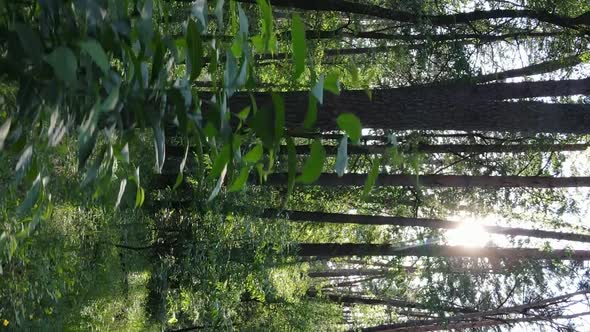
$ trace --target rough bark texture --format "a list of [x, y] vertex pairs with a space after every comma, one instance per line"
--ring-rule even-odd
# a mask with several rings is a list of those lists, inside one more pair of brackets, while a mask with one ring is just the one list
[[[511, 187], [548, 188], [577, 187], [590, 187], [590, 177], [560, 177], [528, 176], [475, 176], [453, 175], [421, 175], [419, 176], [407, 174], [380, 174], [377, 179], [376, 186], [447, 187], [486, 187], [490, 188]], [[367, 178], [366, 174], [346, 174], [339, 178], [337, 174], [327, 173], [323, 173], [314, 184], [321, 186], [363, 186]], [[276, 173], [269, 175], [267, 185], [286, 185], [287, 181], [287, 173]]]
[[[587, 133], [590, 127], [590, 105], [572, 104], [549, 104], [537, 102], [502, 102], [501, 100], [510, 99], [581, 94], [590, 94], [590, 79], [581, 80], [484, 84], [486, 85], [458, 84], [439, 86], [429, 86], [376, 90], [372, 92], [372, 99], [368, 97], [365, 91], [344, 91], [338, 96], [328, 93], [324, 94], [324, 102], [318, 111], [317, 128], [321, 130], [337, 130], [336, 118], [340, 113], [356, 113], [365, 128], [400, 130], [454, 130], [477, 131], [535, 132]], [[302, 127], [308, 104], [309, 93], [305, 91], [279, 93], [285, 103], [286, 127], [292, 129]], [[237, 112], [250, 105], [250, 96], [244, 92], [230, 98], [229, 106], [232, 111]], [[268, 93], [253, 93], [259, 107], [272, 107], [272, 101]]]
[[[282, 7], [296, 8], [305, 10], [332, 11], [365, 15], [400, 22], [412, 23], [416, 24], [423, 23], [435, 25], [444, 25], [467, 24], [481, 20], [498, 19], [509, 19], [520, 18], [533, 19], [563, 27], [570, 28], [580, 25], [590, 25], [590, 15], [586, 13], [577, 17], [570, 18], [550, 13], [546, 11], [532, 10], [509, 10], [503, 9], [484, 11], [477, 11], [445, 15], [428, 15], [402, 11], [387, 8], [375, 5], [339, 0], [304, 1], [294, 0], [271, 0], [271, 5]], [[239, 0], [237, 1], [254, 3], [256, 0]]]
[[396, 256], [400, 257], [413, 256], [438, 257], [466, 257], [504, 259], [514, 260], [521, 259], [548, 260], [546, 259], [572, 260], [590, 260], [590, 250], [554, 250], [550, 252], [532, 248], [500, 248], [490, 247], [478, 248], [458, 246], [430, 245], [403, 247], [395, 247], [384, 244], [331, 243], [299, 243], [297, 254], [301, 256], [337, 257], [350, 256]]
[[[441, 229], [451, 229], [460, 227], [463, 223], [439, 219], [398, 217], [392, 216], [377, 216], [318, 212], [296, 211], [291, 210], [283, 212], [287, 219], [294, 221], [308, 221], [326, 223], [349, 223], [369, 225], [390, 225], [406, 227], [408, 226]], [[502, 234], [516, 236], [524, 236], [542, 238], [586, 242], [590, 242], [590, 235], [531, 229], [495, 226], [489, 226], [481, 225], [486, 232], [496, 234]], [[278, 211], [274, 210], [265, 210], [262, 215], [266, 217], [276, 217]]]

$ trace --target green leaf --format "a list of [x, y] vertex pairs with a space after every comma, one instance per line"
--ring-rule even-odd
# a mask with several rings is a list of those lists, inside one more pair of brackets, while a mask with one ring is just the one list
[[187, 143], [185, 150], [184, 156], [180, 164], [179, 168], [179, 172], [177, 176], [177, 178], [173, 187], [174, 190], [178, 188], [182, 183], [184, 176], [184, 169], [186, 165], [186, 162], [188, 158], [188, 154], [190, 147], [191, 146]]
[[191, 10], [191, 15], [196, 18], [202, 31], [205, 31], [207, 28], [208, 8], [207, 1], [205, 0], [201, 0], [197, 1], [194, 1], [194, 4]]
[[273, 52], [276, 47], [276, 38], [274, 35], [274, 31], [272, 14], [272, 10], [270, 4], [267, 0], [257, 0], [262, 16], [262, 40], [264, 47], [265, 51]]
[[218, 28], [221, 32], [222, 31], [224, 27], [223, 20], [223, 12], [224, 0], [217, 0], [216, 6], [214, 10], [214, 15], [217, 19]]
[[16, 23], [14, 27], [17, 33], [22, 46], [24, 50], [34, 63], [38, 63], [42, 61], [43, 48], [41, 40], [39, 37], [38, 33], [33, 30], [29, 24]]
[[375, 184], [379, 173], [380, 162], [380, 158], [374, 158], [372, 166], [370, 172], [364, 185], [363, 192], [362, 197], [363, 195], [363, 199], [367, 198], [368, 195]]
[[128, 179], [122, 179], [120, 183], [120, 186], [117, 198], [115, 205], [115, 209], [117, 209], [119, 206], [126, 188], [127, 180]]
[[33, 153], [33, 146], [29, 145], [22, 153], [19, 158], [16, 165], [15, 172], [20, 173], [25, 171], [27, 167], [31, 164]]
[[292, 193], [294, 189], [297, 170], [297, 161], [296, 150], [294, 142], [291, 137], [287, 137], [288, 164], [288, 173], [287, 190], [287, 194], [285, 200], [286, 203]]
[[318, 179], [322, 172], [323, 167], [326, 155], [325, 149], [323, 147], [320, 140], [316, 139], [312, 144], [310, 154], [303, 167], [302, 173], [297, 179], [297, 181], [307, 184], [310, 184], [314, 182]]
[[187, 63], [189, 69], [190, 75], [190, 80], [193, 81], [197, 79], [200, 74], [202, 68], [203, 48], [201, 37], [197, 29], [195, 21], [190, 18], [187, 27], [186, 39], [187, 45]]
[[154, 143], [156, 155], [156, 172], [161, 173], [165, 160], [165, 138], [164, 131], [160, 124], [153, 127], [154, 133]]
[[114, 110], [116, 106], [119, 99], [119, 86], [117, 85], [118, 86], [114, 86], [108, 96], [103, 102], [100, 108], [104, 111], [110, 111]]
[[327, 76], [325, 80], [324, 87], [324, 89], [333, 93], [334, 94], [339, 95], [340, 93], [340, 83], [338, 74], [336, 72], [332, 72], [327, 75]]
[[314, 95], [310, 93], [309, 96], [308, 107], [304, 121], [304, 128], [308, 130], [311, 130], [315, 124], [317, 117], [318, 108], [317, 107], [317, 100], [314, 96]]
[[256, 163], [262, 158], [263, 152], [263, 146], [260, 144], [258, 144], [243, 157], [244, 162], [251, 164], [255, 164]]
[[314, 86], [311, 91], [313, 95], [320, 104], [323, 104], [323, 100], [324, 80], [324, 74], [321, 74], [318, 80]]
[[223, 184], [227, 171], [227, 163], [222, 170], [220, 175], [214, 188], [211, 194], [208, 199], [208, 202], [211, 202], [219, 193]]
[[129, 163], [129, 148], [128, 143], [126, 143], [117, 154], [117, 158], [122, 161], [126, 163]]
[[267, 107], [263, 107], [258, 110], [255, 114], [253, 118], [250, 123], [250, 127], [253, 128], [256, 134], [261, 140], [266, 148], [271, 149], [274, 145], [274, 122], [272, 109]]
[[142, 206], [144, 202], [145, 198], [145, 190], [140, 186], [137, 187], [136, 195], [135, 208], [138, 208]]
[[10, 117], [6, 119], [6, 121], [0, 127], [0, 151], [2, 151], [4, 147], [6, 139], [9, 133], [12, 119]]
[[39, 173], [28, 192], [24, 200], [17, 209], [17, 215], [21, 217], [30, 211], [31, 209], [38, 200], [41, 186], [41, 176]]
[[293, 77], [294, 80], [298, 79], [305, 69], [305, 63], [307, 51], [306, 48], [305, 31], [305, 27], [302, 21], [300, 16], [294, 13], [292, 21], [292, 27], [291, 34], [292, 40], [293, 58], [293, 62], [295, 65], [295, 71]]
[[92, 39], [89, 39], [80, 43], [81, 49], [87, 53], [98, 67], [102, 70], [104, 74], [107, 74], [110, 68], [109, 60], [107, 55], [100, 44], [96, 40]]
[[73, 84], [76, 82], [77, 74], [77, 70], [78, 64], [77, 59], [72, 50], [64, 46], [60, 46], [51, 53], [43, 58], [53, 69], [54, 72], [57, 77], [68, 84]]
[[153, 84], [157, 79], [164, 64], [165, 49], [164, 45], [157, 33], [154, 40], [155, 46], [154, 44], [155, 49], [153, 57], [151, 74], [150, 83]]
[[251, 110], [250, 106], [247, 106], [238, 113], [237, 116], [240, 120], [245, 121], [246, 121]]
[[339, 144], [338, 150], [336, 158], [336, 163], [335, 168], [337, 173], [339, 177], [343, 176], [346, 170], [348, 162], [347, 149], [348, 143], [348, 139], [346, 135], [344, 135], [341, 140]]
[[338, 116], [337, 121], [339, 128], [343, 130], [348, 136], [354, 144], [358, 144], [362, 136], [362, 126], [360, 121], [357, 116], [351, 113], [343, 113]]
[[210, 178], [216, 178], [221, 174], [228, 164], [231, 157], [231, 146], [227, 143], [222, 149], [221, 151], [216, 157], [211, 170], [210, 174]]
[[234, 181], [230, 187], [229, 190], [231, 192], [236, 192], [241, 191], [244, 187], [247, 181], [250, 170], [250, 166], [244, 166], [240, 171], [239, 175], [238, 176]]
[[283, 98], [279, 94], [273, 93], [272, 95], [272, 99], [275, 112], [275, 121], [274, 126], [275, 130], [274, 135], [275, 144], [279, 144], [281, 139], [284, 135], [285, 119], [285, 108]]
[[247, 16], [243, 10], [240, 4], [238, 3], [239, 23], [239, 33], [240, 33], [239, 37], [244, 40], [247, 38], [249, 30], [249, 22]]
[[92, 108], [88, 117], [81, 126], [78, 140], [79, 144], [78, 154], [79, 164], [79, 169], [82, 169], [85, 165], [87, 160], [90, 156], [94, 148], [96, 141], [97, 137], [96, 130], [98, 119], [100, 114], [98, 101]]

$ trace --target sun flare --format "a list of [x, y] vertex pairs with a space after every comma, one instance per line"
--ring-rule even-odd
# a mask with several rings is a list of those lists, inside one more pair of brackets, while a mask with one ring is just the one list
[[448, 245], [454, 245], [474, 247], [483, 247], [487, 243], [489, 239], [489, 235], [482, 226], [474, 222], [463, 222], [458, 228], [451, 229], [446, 232], [446, 237]]

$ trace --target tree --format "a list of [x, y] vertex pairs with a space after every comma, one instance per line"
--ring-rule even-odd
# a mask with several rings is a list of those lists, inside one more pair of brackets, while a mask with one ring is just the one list
[[[452, 229], [458, 227], [463, 223], [439, 219], [419, 218], [413, 218], [394, 216], [376, 216], [352, 214], [333, 213], [298, 211], [288, 210], [284, 211], [279, 215], [277, 210], [266, 210], [262, 211], [261, 216], [269, 218], [273, 218], [284, 215], [289, 220], [302, 222], [306, 221], [324, 223], [350, 223], [368, 225], [387, 225], [407, 227], [409, 226], [442, 229]], [[574, 241], [590, 242], [590, 235], [529, 229], [486, 225], [480, 225], [487, 233], [502, 234], [516, 236], [523, 236]]]
[[[572, 104], [549, 104], [538, 102], [502, 102], [496, 100], [587, 93], [589, 84], [584, 80], [565, 82], [499, 83], [480, 85], [458, 85], [435, 87], [404, 88], [372, 91], [371, 98], [363, 91], [351, 91], [343, 92], [338, 96], [326, 95], [320, 111], [317, 115], [317, 127], [322, 130], [338, 130], [335, 119], [339, 114], [350, 113], [355, 114], [366, 128], [397, 130], [421, 129], [436, 130], [465, 130], [523, 132], [543, 132], [586, 133], [588, 117], [588, 105]], [[289, 92], [280, 94], [285, 103], [286, 128], [300, 128], [303, 124], [309, 98], [307, 92]], [[237, 111], [250, 106], [250, 95], [237, 95], [230, 99], [229, 109]], [[273, 103], [266, 94], [253, 94], [259, 108], [269, 107]], [[393, 108], [389, 105], [398, 105]]]
[[302, 256], [338, 257], [343, 256], [398, 256], [402, 257], [409, 256], [448, 257], [473, 257], [515, 260], [522, 259], [545, 260], [557, 259], [560, 260], [590, 260], [590, 251], [582, 250], [557, 250], [547, 251], [531, 248], [495, 248], [491, 247], [473, 248], [458, 246], [432, 245], [428, 244], [405, 247], [397, 247], [384, 244], [350, 243], [299, 243], [296, 253]]
[[[444, 187], [458, 187], [462, 188], [475, 187], [481, 187], [500, 188], [504, 187], [553, 188], [576, 187], [586, 187], [590, 186], [590, 177], [558, 177], [536, 176], [477, 176], [455, 175], [425, 175], [397, 174], [380, 174], [377, 179], [376, 186], [383, 186]], [[328, 173], [323, 173], [314, 184], [322, 186], [363, 186], [366, 180], [366, 176], [362, 174], [346, 174], [340, 177], [336, 174]], [[287, 183], [288, 174], [276, 173], [269, 176], [266, 183], [270, 185], [283, 185]]]
[[[566, 28], [584, 28], [590, 24], [590, 13], [585, 13], [576, 17], [565, 17], [545, 11], [530, 10], [526, 9], [520, 10], [500, 10], [478, 11], [444, 15], [436, 15], [418, 14], [390, 9], [368, 4], [356, 3], [344, 0], [329, 0], [320, 2], [308, 3], [302, 3], [289, 0], [274, 0], [270, 2], [276, 6], [281, 6], [306, 10], [333, 11], [365, 15], [400, 22], [412, 23], [417, 24], [423, 22], [434, 25], [444, 25], [469, 24], [480, 20], [525, 18], [532, 19]], [[254, 0], [237, 0], [241, 2], [254, 2]]]

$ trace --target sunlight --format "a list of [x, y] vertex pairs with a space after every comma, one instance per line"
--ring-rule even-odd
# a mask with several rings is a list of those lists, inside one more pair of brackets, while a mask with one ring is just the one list
[[477, 222], [472, 221], [470, 222], [464, 222], [458, 227], [454, 229], [451, 229], [446, 232], [446, 237], [448, 245], [454, 245], [474, 247], [483, 247], [488, 242], [489, 238], [489, 234]]

